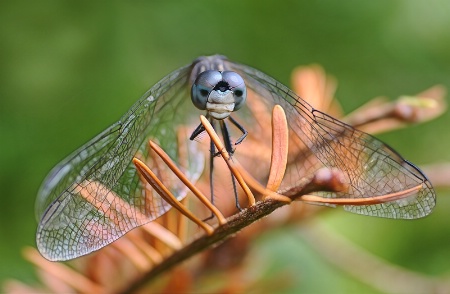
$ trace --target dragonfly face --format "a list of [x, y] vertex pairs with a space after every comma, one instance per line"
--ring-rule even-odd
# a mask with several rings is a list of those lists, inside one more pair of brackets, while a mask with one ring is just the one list
[[[344, 175], [348, 190], [341, 192], [321, 192], [316, 194], [325, 198], [359, 198], [374, 197], [413, 189], [413, 193], [405, 199], [372, 205], [344, 206], [346, 210], [360, 214], [381, 217], [408, 219], [420, 218], [429, 214], [435, 206], [435, 192], [425, 175], [415, 166], [404, 159], [381, 141], [315, 109], [288, 88], [269, 76], [251, 67], [229, 61], [224, 56], [199, 57], [194, 62], [171, 73], [156, 84], [125, 113], [122, 118], [62, 161], [49, 174], [39, 190], [36, 203], [36, 212], [39, 222], [36, 239], [39, 251], [49, 260], [63, 260], [72, 259], [102, 248], [136, 227], [152, 221], [167, 212], [172, 207], [155, 193], [148, 195], [132, 162], [133, 157], [147, 153], [148, 139], [158, 140], [162, 148], [178, 163], [177, 128], [189, 122], [187, 115], [192, 114], [191, 120], [198, 124], [198, 112], [189, 110], [195, 106], [207, 112], [211, 120], [218, 120], [223, 134], [228, 132], [224, 120], [228, 120], [245, 134], [234, 144], [241, 142], [246, 133], [244, 129], [230, 116], [231, 112], [241, 109], [233, 115], [239, 116], [245, 127], [256, 128], [258, 124], [244, 105], [250, 92], [249, 99], [257, 99], [269, 110], [276, 104], [284, 108], [289, 127], [290, 145], [285, 185], [291, 184], [323, 167], [339, 169]], [[190, 155], [184, 173], [194, 183], [204, 170], [204, 155], [195, 149], [196, 142], [185, 141]], [[175, 185], [172, 192], [179, 200], [186, 196], [187, 190], [185, 186]], [[186, 97], [191, 85], [191, 100]], [[257, 164], [252, 171], [262, 170]], [[237, 151], [244, 150], [246, 146], [240, 146]], [[260, 137], [265, 134], [258, 133], [255, 137]], [[227, 149], [233, 151], [230, 143]], [[159, 167], [155, 166], [154, 171], [158, 172]], [[194, 132], [191, 139], [199, 134]]]
[[207, 70], [198, 75], [198, 76], [193, 84], [191, 92], [191, 98], [194, 105], [201, 110], [207, 110], [208, 115], [209, 115], [215, 119], [221, 120], [227, 118], [231, 112], [236, 111], [244, 105], [246, 98], [246, 87], [244, 81], [241, 76], [234, 72], [230, 71], [222, 71]]

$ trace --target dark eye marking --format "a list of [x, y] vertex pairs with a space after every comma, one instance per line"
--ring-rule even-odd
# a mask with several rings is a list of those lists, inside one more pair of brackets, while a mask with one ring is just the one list
[[214, 88], [214, 90], [218, 90], [224, 92], [228, 90], [230, 90], [230, 88], [229, 84], [225, 81], [221, 81], [219, 82], [218, 82]]

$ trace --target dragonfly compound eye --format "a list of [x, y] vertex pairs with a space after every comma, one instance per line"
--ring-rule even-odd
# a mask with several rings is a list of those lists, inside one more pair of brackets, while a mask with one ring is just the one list
[[223, 81], [225, 81], [229, 86], [230, 90], [232, 90], [234, 94], [235, 101], [235, 105], [233, 111], [235, 111], [239, 109], [245, 104], [247, 91], [246, 90], [246, 86], [243, 79], [240, 75], [235, 72], [231, 71], [226, 71], [222, 72]]
[[199, 74], [192, 86], [191, 91], [191, 98], [193, 103], [197, 108], [201, 110], [205, 110], [209, 95], [214, 88], [222, 79], [222, 74], [218, 71], [211, 70], [207, 70]]

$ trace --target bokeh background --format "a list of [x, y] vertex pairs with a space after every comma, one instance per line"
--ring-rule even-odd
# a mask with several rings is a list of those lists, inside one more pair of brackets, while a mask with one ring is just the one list
[[[319, 63], [340, 82], [337, 95], [346, 113], [379, 95], [396, 96], [417, 93], [435, 84], [443, 84], [450, 89], [450, 2], [445, 0], [315, 1], [94, 1], [18, 1], [3, 1], [0, 5], [0, 282], [12, 277], [27, 282], [35, 282], [33, 268], [20, 256], [23, 246], [34, 246], [35, 231], [34, 200], [41, 181], [56, 163], [116, 120], [150, 87], [165, 75], [201, 55], [221, 53], [233, 60], [254, 66], [288, 85], [292, 69], [299, 65]], [[417, 221], [396, 221], [353, 215], [338, 209], [324, 215], [319, 221], [328, 228], [389, 262], [426, 275], [444, 277], [450, 275], [450, 190], [438, 189], [438, 206], [431, 216]], [[296, 279], [286, 291], [347, 293], [351, 291], [377, 293], [375, 289], [326, 262], [296, 228], [290, 227], [262, 235], [255, 245], [265, 256], [271, 272], [288, 270]], [[417, 165], [450, 161], [450, 114], [445, 114], [437, 120], [379, 136]]]

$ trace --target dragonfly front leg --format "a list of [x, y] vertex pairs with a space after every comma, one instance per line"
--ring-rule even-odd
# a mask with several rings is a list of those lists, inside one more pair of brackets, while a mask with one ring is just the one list
[[238, 138], [234, 145], [236, 145], [240, 144], [246, 137], [248, 134], [248, 133], [235, 119], [230, 116], [229, 117], [230, 121], [242, 132], [242, 136]]

